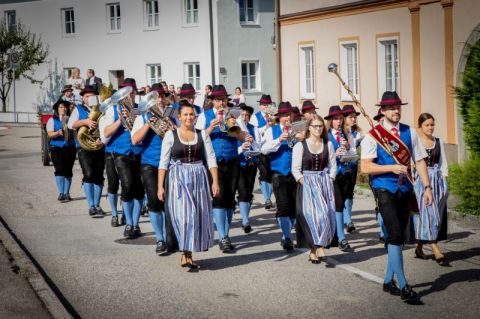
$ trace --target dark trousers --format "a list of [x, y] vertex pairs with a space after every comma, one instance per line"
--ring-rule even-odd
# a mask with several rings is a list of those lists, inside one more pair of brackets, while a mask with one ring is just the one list
[[286, 217], [295, 218], [296, 212], [296, 198], [297, 184], [292, 174], [290, 173], [286, 176], [279, 173], [273, 170], [272, 175], [272, 184], [273, 192], [275, 196], [277, 208], [276, 211], [276, 217]]
[[213, 198], [212, 204], [213, 208], [217, 208], [234, 209], [236, 204], [235, 199], [235, 193], [237, 188], [239, 176], [239, 169], [240, 165], [238, 160], [233, 160], [226, 162], [217, 162], [218, 168], [219, 190], [219, 194]]
[[340, 174], [342, 173], [337, 174], [333, 184], [334, 184], [334, 193], [336, 212], [343, 212], [345, 200], [353, 198], [354, 186], [352, 174], [351, 172], [347, 172], [344, 174]]
[[240, 169], [238, 185], [238, 202], [250, 202], [253, 198], [253, 193], [254, 185], [257, 171], [257, 167], [254, 163], [254, 165], [247, 165], [243, 167], [241, 165]]
[[375, 196], [377, 200], [379, 209], [387, 231], [386, 243], [397, 245], [403, 245], [405, 238], [405, 233], [409, 217], [409, 193], [403, 193], [399, 191], [392, 193], [385, 189], [379, 188], [381, 189], [374, 189]]
[[121, 186], [122, 186], [121, 193], [121, 200], [125, 202], [133, 201], [133, 199], [142, 200], [144, 196], [144, 192], [142, 183], [141, 179], [140, 166], [140, 157], [133, 154], [127, 155], [122, 155], [117, 153], [113, 153], [115, 164], [120, 180]]
[[55, 176], [63, 176], [69, 178], [73, 176], [73, 168], [76, 156], [76, 149], [74, 145], [70, 147], [51, 147], [50, 150], [52, 160], [55, 170]]
[[158, 198], [157, 192], [158, 190], [158, 168], [150, 165], [141, 165], [141, 176], [144, 187], [147, 197], [147, 202], [148, 200], [147, 206], [149, 211], [157, 212], [165, 210], [164, 209], [163, 201], [162, 203]]
[[108, 187], [108, 193], [115, 194], [117, 194], [119, 189], [119, 177], [116, 169], [114, 160], [113, 155], [112, 153], [105, 153], [106, 175], [107, 175]]
[[103, 185], [104, 179], [103, 173], [105, 166], [105, 156], [104, 147], [99, 150], [95, 151], [87, 151], [81, 148], [78, 153], [78, 158], [82, 169], [83, 175], [83, 183], [92, 183], [98, 185]]
[[259, 180], [262, 181], [269, 182], [267, 183], [272, 183], [272, 173], [270, 163], [270, 159], [268, 155], [260, 154], [258, 160]]

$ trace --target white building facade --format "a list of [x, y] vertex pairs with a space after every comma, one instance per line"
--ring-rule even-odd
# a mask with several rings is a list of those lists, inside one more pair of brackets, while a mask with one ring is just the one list
[[[212, 3], [208, 0], [116, 0], [112, 1], [88, 0], [52, 0], [20, 1], [4, 1], [0, 6], [0, 13], [10, 21], [14, 18], [42, 38], [43, 43], [49, 46], [51, 61], [57, 60], [59, 66], [67, 75], [74, 66], [81, 70], [81, 77], [85, 78], [87, 69], [94, 69], [97, 76], [103, 79], [103, 83], [112, 83], [115, 88], [124, 78], [131, 77], [136, 79], [138, 86], [148, 85], [163, 80], [178, 86], [185, 82], [190, 82], [201, 92], [204, 86], [214, 82], [213, 76], [214, 72], [212, 55], [211, 8]], [[36, 113], [35, 104], [41, 88], [25, 80], [16, 81], [16, 101], [19, 122], [33, 121], [30, 113]], [[49, 66], [45, 64], [38, 68], [34, 78], [42, 80], [46, 79]], [[0, 113], [0, 121], [13, 121], [13, 114]], [[13, 91], [10, 95], [7, 111], [13, 111]]]

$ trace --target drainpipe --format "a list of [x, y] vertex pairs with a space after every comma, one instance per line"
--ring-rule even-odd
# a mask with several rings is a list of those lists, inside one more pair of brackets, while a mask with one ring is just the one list
[[213, 86], [216, 82], [215, 75], [215, 52], [214, 43], [213, 22], [213, 11], [212, 6], [213, 6], [212, 2], [215, 0], [210, 0], [209, 3], [209, 17], [210, 37], [210, 41], [211, 71], [212, 84]]
[[275, 100], [277, 104], [282, 100], [282, 80], [281, 57], [281, 33], [279, 20], [280, 12], [280, 0], [275, 0], [275, 54], [276, 76], [276, 95]]

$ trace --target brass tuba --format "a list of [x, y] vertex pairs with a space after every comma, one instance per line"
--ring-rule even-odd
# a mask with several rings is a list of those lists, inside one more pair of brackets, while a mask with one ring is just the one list
[[[134, 112], [134, 101], [131, 100], [130, 94], [132, 91], [132, 87], [127, 86], [120, 89], [114, 93], [111, 97], [112, 102], [117, 105], [117, 111], [124, 127], [127, 131], [131, 131], [133, 127], [134, 121], [137, 114], [138, 116], [138, 112]], [[125, 118], [121, 116], [122, 110], [126, 111], [127, 115]]]
[[167, 131], [172, 131], [176, 129], [176, 127], [169, 117], [164, 116], [164, 105], [157, 104], [158, 94], [155, 90], [146, 95], [144, 100], [139, 103], [138, 110], [141, 112], [149, 112], [150, 116], [156, 118], [155, 122], [151, 120], [147, 121], [148, 126], [158, 135], [163, 139]]
[[[94, 129], [91, 129], [87, 126], [83, 126], [78, 129], [77, 138], [81, 148], [88, 151], [95, 151], [101, 149], [104, 145], [97, 145], [96, 141], [100, 138], [98, 126]], [[89, 105], [91, 109], [89, 115], [89, 119], [98, 123], [98, 119], [101, 115], [99, 108], [98, 98], [95, 95], [96, 101], [93, 105]]]

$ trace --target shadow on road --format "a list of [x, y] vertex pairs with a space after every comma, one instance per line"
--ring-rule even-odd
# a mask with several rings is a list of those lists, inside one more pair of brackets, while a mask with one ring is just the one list
[[424, 297], [432, 293], [442, 291], [446, 289], [451, 285], [456, 283], [465, 282], [471, 282], [480, 281], [480, 269], [470, 269], [468, 270], [460, 270], [441, 275], [439, 278], [432, 282], [415, 285], [416, 288], [431, 286], [429, 289], [423, 290], [418, 293], [420, 298]]

